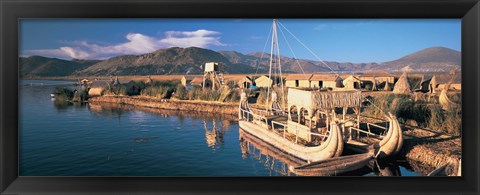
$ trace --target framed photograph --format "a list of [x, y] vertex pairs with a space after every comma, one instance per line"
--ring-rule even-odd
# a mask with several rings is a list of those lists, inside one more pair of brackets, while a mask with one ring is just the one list
[[478, 194], [478, 86], [480, 5], [478, 1], [309, 1], [305, 2], [283, 1], [177, 1], [40, 1], [2, 1], [0, 5], [1, 18], [0, 115], [1, 150], [0, 163], [0, 192], [5, 194], [56, 193], [86, 194], [91, 193], [229, 193], [398, 194]]

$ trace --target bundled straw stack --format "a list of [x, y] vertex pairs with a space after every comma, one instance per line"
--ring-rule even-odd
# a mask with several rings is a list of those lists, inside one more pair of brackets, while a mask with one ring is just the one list
[[399, 79], [395, 85], [393, 91], [393, 93], [398, 94], [406, 94], [410, 93], [410, 85], [409, 85], [406, 72], [404, 72]]

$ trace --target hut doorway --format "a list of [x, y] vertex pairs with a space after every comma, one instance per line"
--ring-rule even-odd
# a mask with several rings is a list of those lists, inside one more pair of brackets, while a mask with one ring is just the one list
[[293, 105], [294, 106], [291, 106], [289, 110], [289, 114], [290, 120], [298, 123], [298, 109], [297, 107]]
[[357, 82], [353, 82], [353, 86], [355, 89], [359, 89], [360, 87], [359, 83]]
[[299, 114], [299, 121], [298, 123], [303, 125], [307, 125], [307, 118], [305, 117], [309, 116], [308, 110], [304, 108], [301, 108]]
[[318, 81], [318, 87], [321, 88], [323, 87], [323, 81]]

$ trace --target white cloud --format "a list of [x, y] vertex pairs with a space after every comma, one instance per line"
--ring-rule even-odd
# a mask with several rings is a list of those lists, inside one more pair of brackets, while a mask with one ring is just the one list
[[152, 52], [161, 48], [178, 47], [198, 47], [207, 48], [210, 46], [226, 46], [220, 40], [219, 32], [202, 29], [194, 31], [166, 31], [163, 38], [152, 37], [150, 36], [138, 33], [130, 33], [125, 36], [127, 41], [122, 43], [109, 45], [101, 45], [84, 41], [74, 41], [70, 43], [75, 47], [70, 47], [66, 46], [55, 49], [25, 50], [22, 55], [40, 55], [52, 57], [67, 58], [90, 59], [97, 59], [106, 58], [119, 55], [136, 54], [142, 54]]
[[59, 49], [69, 56], [73, 58], [82, 59], [88, 58], [90, 55], [86, 52], [82, 50], [79, 48], [66, 47], [62, 47]]

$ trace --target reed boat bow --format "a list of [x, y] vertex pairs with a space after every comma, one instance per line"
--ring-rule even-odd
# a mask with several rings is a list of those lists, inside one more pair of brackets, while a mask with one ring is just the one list
[[387, 118], [388, 120], [390, 125], [388, 131], [386, 135], [381, 141], [374, 144], [370, 146], [369, 150], [374, 154], [375, 158], [385, 158], [393, 156], [398, 153], [399, 153], [402, 147], [403, 143], [403, 135], [400, 124], [399, 123], [396, 117], [390, 113], [389, 112]]
[[376, 158], [387, 158], [395, 155], [401, 151], [403, 144], [404, 139], [402, 130], [400, 125], [396, 117], [390, 113], [385, 116], [390, 124], [385, 135], [382, 140], [370, 145], [363, 143], [355, 141], [348, 141], [346, 145], [347, 148], [356, 152], [363, 153], [368, 153], [372, 154]]
[[330, 132], [328, 137], [321, 145], [317, 146], [306, 146], [293, 142], [270, 130], [266, 129], [261, 126], [256, 124], [249, 121], [241, 120], [239, 123], [240, 128], [246, 132], [258, 138], [290, 155], [295, 156], [295, 157], [308, 162], [314, 162], [329, 159], [336, 156], [340, 156], [343, 151], [343, 146], [342, 133], [337, 123], [333, 122], [330, 125]]

